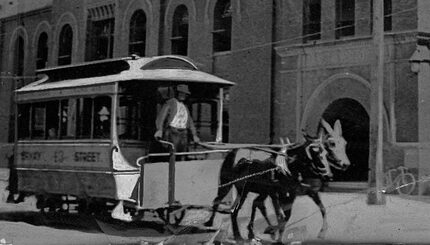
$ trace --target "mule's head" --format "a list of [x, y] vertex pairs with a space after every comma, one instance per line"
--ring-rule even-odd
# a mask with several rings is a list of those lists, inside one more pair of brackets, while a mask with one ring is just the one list
[[332, 179], [333, 176], [328, 159], [327, 160], [328, 153], [324, 145], [323, 140], [323, 136], [321, 133], [317, 139], [313, 138], [306, 135], [304, 136], [307, 142], [306, 151], [307, 156], [311, 161], [311, 170], [316, 174], [328, 180]]
[[327, 157], [332, 167], [342, 170], [346, 170], [351, 164], [348, 157], [346, 153], [346, 146], [347, 142], [342, 136], [342, 130], [340, 121], [336, 120], [333, 128], [322, 118], [321, 124], [327, 133], [323, 139], [325, 148], [327, 149], [328, 153]]
[[289, 174], [287, 175], [291, 175], [291, 173], [289, 169], [288, 170], [287, 157], [288, 159], [287, 150], [289, 145], [291, 145], [290, 139], [286, 138], [285, 142], [283, 138], [280, 138], [280, 141], [282, 146], [280, 150], [278, 151], [283, 154], [282, 155], [278, 154], [275, 159], [275, 163], [278, 168], [284, 175]]

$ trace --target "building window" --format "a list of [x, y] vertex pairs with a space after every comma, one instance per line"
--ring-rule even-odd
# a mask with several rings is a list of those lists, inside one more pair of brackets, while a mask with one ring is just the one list
[[303, 42], [305, 42], [313, 40], [319, 40], [321, 37], [321, 0], [306, 0], [304, 1], [303, 10]]
[[392, 0], [384, 0], [384, 31], [391, 31], [392, 29]]
[[114, 25], [115, 21], [114, 16], [114, 4], [93, 8], [88, 10], [87, 28], [86, 59], [87, 61], [107, 59], [113, 57], [114, 30]]
[[355, 0], [336, 0], [336, 31], [335, 33], [336, 39], [346, 36], [350, 36], [354, 35], [355, 29], [354, 24], [355, 26]]
[[64, 65], [71, 64], [72, 59], [72, 48], [73, 32], [71, 26], [67, 24], [67, 25], [63, 26], [63, 27], [60, 33], [59, 44], [58, 65]]
[[133, 15], [131, 18], [130, 24], [129, 43], [129, 55], [136, 54], [140, 56], [145, 56], [146, 40], [146, 16], [143, 10], [137, 10]]
[[185, 5], [179, 5], [175, 10], [173, 17], [172, 35], [171, 40], [171, 53], [181, 55], [187, 56], [188, 39], [189, 19], [188, 11]]
[[23, 76], [24, 70], [24, 40], [20, 35], [17, 39], [15, 44], [14, 55], [13, 71], [15, 76], [19, 76], [17, 77]]
[[215, 6], [214, 15], [213, 43], [213, 51], [216, 52], [227, 51], [231, 50], [231, 37], [232, 15], [232, 10], [230, 0], [218, 0]]
[[47, 33], [43, 32], [39, 37], [37, 49], [36, 68], [37, 69], [41, 69], [46, 67], [47, 66], [48, 54], [48, 37]]
[[99, 60], [108, 58], [112, 58], [113, 54], [114, 27], [114, 19], [112, 18], [104, 20], [96, 21], [89, 21], [87, 37], [88, 37], [87, 41], [87, 45], [86, 60], [88, 61], [95, 60]]

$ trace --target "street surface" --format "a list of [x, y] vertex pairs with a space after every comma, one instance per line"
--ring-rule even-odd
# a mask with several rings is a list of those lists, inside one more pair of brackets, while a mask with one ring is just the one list
[[[283, 242], [301, 241], [305, 244], [337, 244], [353, 243], [368, 244], [381, 243], [386, 244], [399, 243], [421, 243], [426, 244], [430, 243], [430, 203], [427, 198], [411, 197], [407, 198], [394, 195], [387, 196], [385, 205], [367, 205], [365, 192], [359, 193], [321, 193], [322, 200], [326, 208], [329, 228], [324, 240], [316, 237], [322, 224], [322, 219], [317, 206], [307, 196], [299, 196], [293, 206], [293, 213], [283, 236]], [[2, 191], [0, 195], [0, 240], [9, 244], [115, 244], [152, 244], [166, 239], [165, 244], [202, 244], [213, 236], [215, 230], [203, 230], [198, 225], [205, 221], [209, 213], [203, 210], [190, 210], [182, 223], [184, 229], [174, 236], [166, 232], [161, 232], [162, 226], [153, 222], [124, 223], [75, 214], [69, 214], [43, 215], [35, 209], [35, 199], [27, 198], [25, 202], [20, 204], [6, 204], [7, 191]], [[221, 228], [218, 238], [226, 237], [231, 239], [231, 229], [228, 215], [218, 215], [214, 227]], [[242, 237], [247, 238], [246, 226], [250, 212], [250, 203], [252, 199], [251, 194], [240, 213], [239, 221]], [[267, 225], [258, 211], [254, 229], [257, 236], [265, 241], [270, 241], [270, 236], [262, 234]], [[5, 189], [6, 182], [0, 182], [0, 189]], [[275, 216], [270, 211], [270, 217], [274, 222]], [[268, 211], [272, 209], [268, 201]], [[227, 234], [222, 230], [227, 230]]]

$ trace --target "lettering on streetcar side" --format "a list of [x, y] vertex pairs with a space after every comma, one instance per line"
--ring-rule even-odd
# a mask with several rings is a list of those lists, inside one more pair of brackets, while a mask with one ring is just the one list
[[100, 152], [75, 152], [74, 157], [74, 161], [77, 162], [100, 162]]
[[29, 161], [27, 160], [39, 161], [41, 158], [41, 152], [34, 152], [22, 151], [20, 154], [22, 162], [23, 161]]
[[64, 160], [65, 159], [63, 151], [55, 151], [54, 154], [54, 162], [57, 163], [62, 163]]

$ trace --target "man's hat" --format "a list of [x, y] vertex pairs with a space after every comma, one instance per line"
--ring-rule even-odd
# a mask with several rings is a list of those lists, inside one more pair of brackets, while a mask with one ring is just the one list
[[176, 88], [178, 92], [181, 92], [187, 94], [191, 94], [189, 90], [187, 85], [183, 84], [178, 84]]

